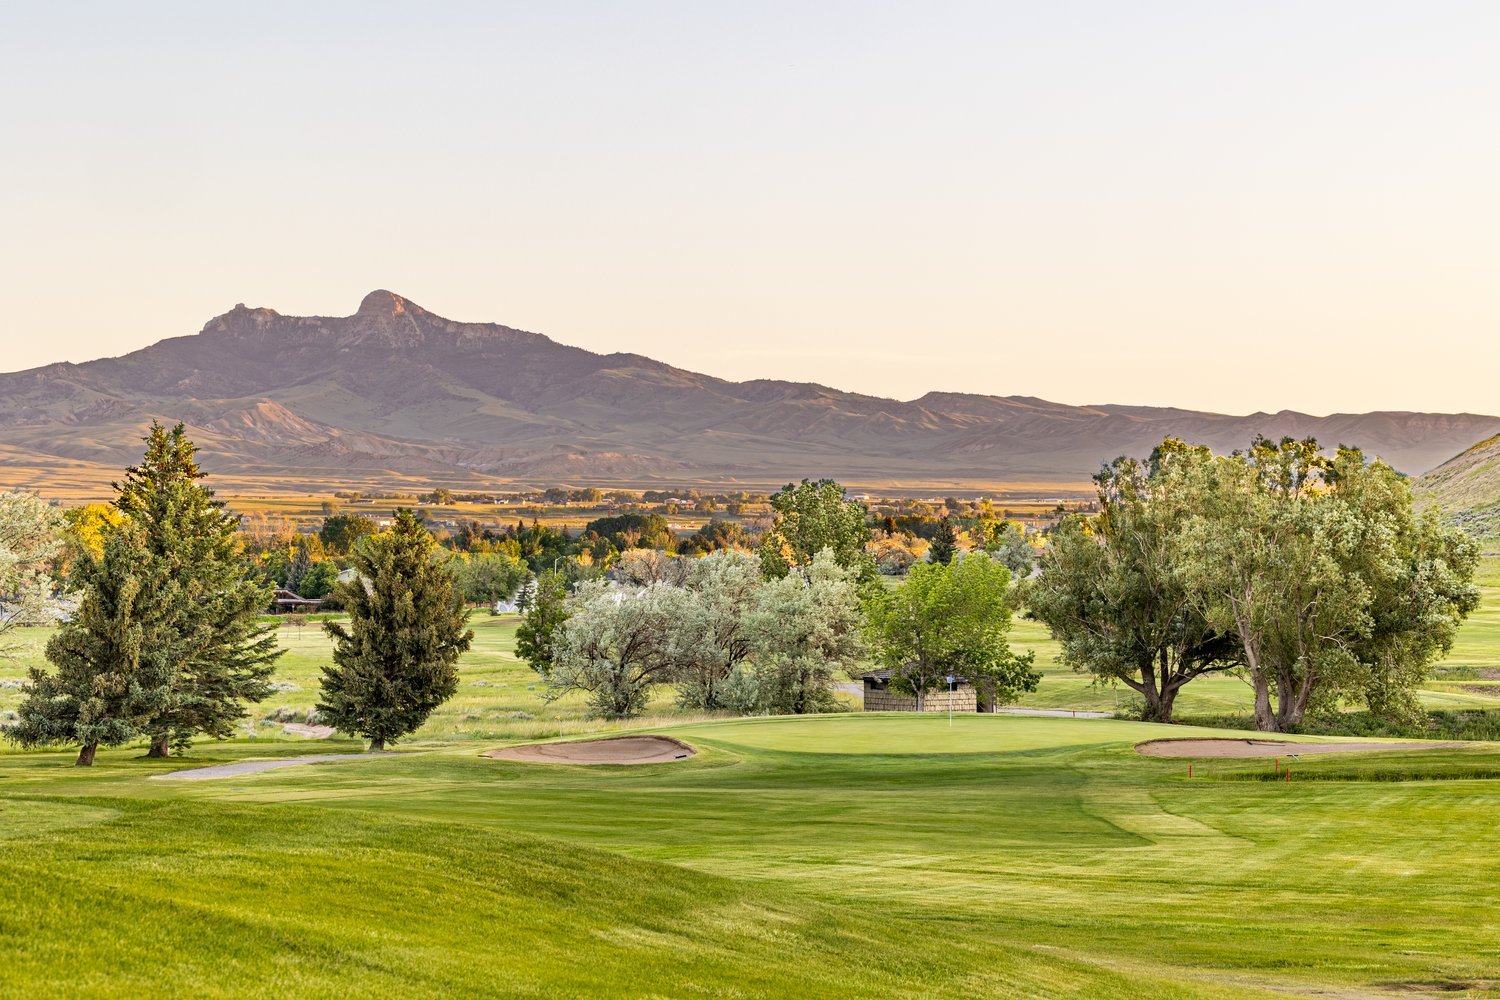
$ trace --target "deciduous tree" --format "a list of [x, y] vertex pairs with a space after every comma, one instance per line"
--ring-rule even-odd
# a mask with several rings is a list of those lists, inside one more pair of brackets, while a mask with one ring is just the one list
[[[1206, 674], [1228, 671], [1239, 665], [1239, 646], [1232, 634], [1210, 622], [1186, 580], [1184, 568], [1189, 555], [1182, 532], [1183, 525], [1199, 508], [1202, 494], [1192, 489], [1185, 472], [1212, 460], [1207, 448], [1190, 448], [1170, 438], [1145, 463], [1124, 456], [1108, 464], [1095, 478], [1101, 513], [1092, 519], [1070, 514], [1059, 524], [1041, 561], [1041, 573], [1026, 585], [1024, 598], [1030, 615], [1046, 624], [1061, 647], [1061, 661], [1078, 671], [1091, 673], [1100, 681], [1123, 683], [1143, 698], [1142, 718], [1148, 721], [1171, 722], [1177, 693], [1191, 681]], [[1168, 477], [1169, 467], [1180, 473]]]
[[1310, 711], [1333, 709], [1341, 699], [1363, 699], [1372, 710], [1407, 715], [1415, 709], [1414, 689], [1433, 658], [1449, 648], [1460, 622], [1477, 606], [1478, 593], [1472, 582], [1478, 547], [1455, 529], [1443, 527], [1433, 515], [1416, 516], [1408, 483], [1381, 461], [1369, 462], [1357, 449], [1341, 448], [1333, 459], [1324, 458], [1313, 440], [1272, 442], [1261, 438], [1247, 451], [1182, 470], [1202, 502], [1186, 524], [1187, 578], [1211, 622], [1236, 636], [1254, 689], [1256, 726], [1265, 731], [1284, 731], [1299, 726]]
[[582, 691], [588, 694], [590, 716], [615, 719], [637, 715], [646, 705], [652, 686], [668, 678], [673, 665], [670, 655], [673, 631], [680, 618], [686, 595], [679, 587], [657, 584], [629, 592], [613, 591], [600, 581], [582, 585], [571, 601], [571, 613], [556, 635], [548, 678], [550, 691], [554, 697], [568, 691]]
[[1021, 692], [1035, 690], [1040, 676], [1032, 669], [1033, 652], [1018, 656], [1010, 650], [1007, 639], [1011, 620], [1008, 569], [988, 556], [976, 553], [956, 558], [949, 565], [937, 562], [914, 565], [905, 582], [893, 590], [877, 592], [867, 605], [869, 646], [877, 662], [890, 671], [892, 687], [913, 694], [921, 711], [928, 692], [945, 686], [951, 678], [968, 680], [991, 709]]
[[824, 479], [815, 482], [805, 479], [800, 484], [787, 486], [771, 497], [773, 524], [763, 537], [759, 552], [764, 574], [768, 577], [784, 577], [792, 568], [810, 566], [818, 554], [828, 549], [839, 566], [852, 569], [864, 580], [874, 575], [873, 563], [863, 551], [869, 534], [866, 522], [866, 511], [862, 505], [845, 499], [843, 488], [834, 480]]
[[18, 652], [25, 644], [14, 641], [15, 629], [44, 622], [56, 586], [49, 573], [49, 566], [62, 547], [63, 516], [61, 512], [34, 494], [19, 491], [0, 493], [0, 658]]

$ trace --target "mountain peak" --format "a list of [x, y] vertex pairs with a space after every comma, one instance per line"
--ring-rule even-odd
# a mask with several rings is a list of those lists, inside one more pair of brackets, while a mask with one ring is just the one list
[[355, 315], [363, 317], [381, 316], [385, 317], [402, 315], [410, 309], [418, 312], [422, 311], [419, 307], [397, 294], [383, 289], [376, 289], [363, 298]]

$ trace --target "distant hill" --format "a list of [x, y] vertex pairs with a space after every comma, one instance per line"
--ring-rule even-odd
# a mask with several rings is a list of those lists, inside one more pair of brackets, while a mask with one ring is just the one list
[[446, 320], [389, 291], [375, 291], [347, 317], [297, 317], [241, 305], [209, 321], [199, 334], [168, 339], [125, 356], [0, 375], [0, 479], [10, 484], [93, 492], [138, 455], [143, 427], [153, 418], [186, 421], [217, 484], [224, 488], [308, 491], [331, 485], [720, 483], [767, 487], [805, 476], [832, 475], [851, 485], [869, 487], [1080, 489], [1102, 462], [1124, 453], [1144, 453], [1168, 433], [1223, 449], [1244, 446], [1256, 433], [1314, 435], [1326, 444], [1356, 443], [1409, 473], [1422, 473], [1478, 438], [1500, 432], [1500, 418], [1480, 415], [1384, 412], [1317, 417], [1291, 412], [1242, 416], [1139, 406], [1070, 406], [1028, 397], [936, 393], [902, 402], [795, 381], [724, 381], [630, 353], [600, 355], [506, 326]]
[[1418, 497], [1436, 504], [1455, 522], [1481, 535], [1500, 535], [1500, 433], [1472, 446], [1421, 477], [1415, 485]]

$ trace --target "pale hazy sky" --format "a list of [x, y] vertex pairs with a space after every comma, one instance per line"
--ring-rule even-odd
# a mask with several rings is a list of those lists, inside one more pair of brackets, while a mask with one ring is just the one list
[[746, 3], [0, 3], [0, 10], [0, 292], [5, 297], [0, 371], [119, 353], [191, 331], [239, 301], [299, 314], [347, 315], [369, 289], [387, 287], [444, 316], [507, 323], [598, 351], [631, 350], [727, 378], [781, 377], [906, 398], [937, 389], [1246, 411], [1398, 408], [1500, 412], [1500, 2], [1212, 2]]

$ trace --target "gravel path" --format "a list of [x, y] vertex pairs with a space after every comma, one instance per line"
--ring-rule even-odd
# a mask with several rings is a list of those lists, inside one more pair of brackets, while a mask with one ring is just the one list
[[152, 776], [153, 780], [201, 780], [241, 776], [280, 768], [304, 764], [360, 759], [382, 755], [360, 754], [337, 754], [333, 755], [318, 755], [262, 761], [249, 761], [206, 767], [187, 769]]

